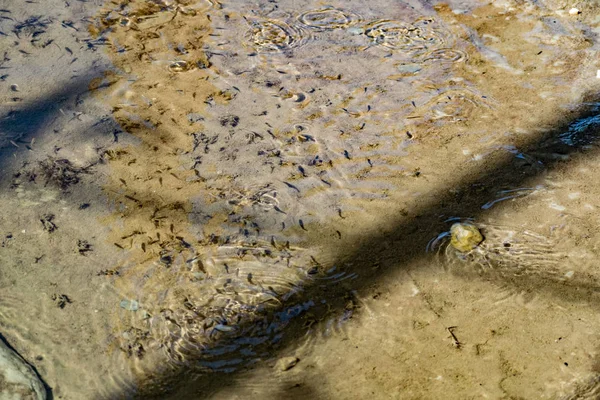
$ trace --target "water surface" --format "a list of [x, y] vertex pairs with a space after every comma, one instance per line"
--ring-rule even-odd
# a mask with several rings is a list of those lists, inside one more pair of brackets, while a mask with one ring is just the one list
[[[35, 62], [3, 81], [8, 94], [13, 80], [28, 98], [21, 102], [3, 98], [4, 188], [2, 267], [2, 334], [34, 365], [58, 398], [253, 398], [429, 398], [581, 396], [596, 389], [597, 312], [596, 231], [598, 103], [598, 10], [590, 3], [574, 16], [556, 2], [396, 2], [361, 3], [139, 1], [98, 3], [76, 12], [67, 7], [47, 24], [75, 32], [58, 33], [63, 51], [53, 59], [45, 48], [30, 51], [46, 69], [66, 56], [86, 60], [78, 73], [64, 67], [54, 72], [73, 84], [60, 89], [35, 83]], [[486, 240], [473, 253], [463, 255], [448, 247], [448, 229], [455, 221], [470, 221], [480, 228]], [[19, 36], [7, 19], [15, 45], [5, 38], [7, 52], [22, 58], [17, 42], [34, 47], [35, 30]], [[291, 357], [299, 361], [289, 369], [281, 367]]]

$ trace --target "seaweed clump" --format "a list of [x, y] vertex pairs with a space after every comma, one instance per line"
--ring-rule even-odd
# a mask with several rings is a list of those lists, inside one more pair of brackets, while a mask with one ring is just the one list
[[67, 190], [70, 186], [80, 182], [80, 175], [84, 173], [88, 173], [91, 166], [85, 167], [77, 167], [70, 161], [66, 159], [57, 159], [49, 156], [48, 158], [39, 162], [38, 166], [40, 171], [40, 175], [45, 178], [45, 185], [52, 184], [63, 190]]

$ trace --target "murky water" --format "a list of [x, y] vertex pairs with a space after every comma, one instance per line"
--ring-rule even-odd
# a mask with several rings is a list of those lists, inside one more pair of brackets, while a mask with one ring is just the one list
[[[0, 126], [3, 162], [0, 266], [0, 333], [33, 365], [57, 398], [396, 398], [594, 398], [598, 389], [598, 227], [597, 142], [600, 126], [599, 4], [581, 3], [576, 14], [565, 2], [387, 2], [159, 1], [123, 0], [28, 10], [11, 3], [2, 7], [6, 71]], [[485, 240], [471, 252], [462, 253], [449, 246], [449, 227], [457, 221], [469, 221], [480, 229]], [[40, 77], [47, 68], [56, 78], [56, 85]], [[30, 18], [45, 12], [52, 14], [47, 20]]]

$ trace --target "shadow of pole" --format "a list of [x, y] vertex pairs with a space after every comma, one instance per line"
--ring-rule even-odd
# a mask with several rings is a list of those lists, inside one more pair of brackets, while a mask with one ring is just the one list
[[[92, 94], [89, 85], [93, 78], [98, 77], [98, 72], [79, 76], [57, 90], [49, 93], [33, 102], [14, 107], [1, 107], [9, 110], [0, 114], [0, 171], [7, 171], [8, 163], [10, 158], [28, 150], [27, 145], [35, 138], [47, 133], [54, 122], [62, 116], [61, 108], [70, 104], [74, 108]], [[0, 179], [8, 178], [2, 174]], [[98, 89], [104, 86], [100, 85]]]
[[[303, 289], [275, 309], [270, 309], [268, 316], [260, 315], [251, 322], [266, 327], [268, 323], [304, 303], [312, 301], [311, 318], [318, 320], [334, 310], [343, 312], [350, 291], [364, 292], [397, 268], [424, 257], [427, 243], [438, 234], [448, 230], [447, 216], [477, 217], [485, 213], [481, 206], [500, 190], [518, 187], [545, 172], [565, 166], [574, 158], [598, 156], [597, 141], [600, 137], [600, 105], [597, 93], [588, 94], [578, 109], [563, 117], [557, 117], [553, 129], [530, 139], [510, 152], [497, 152], [476, 175], [459, 182], [450, 182], [436, 193], [435, 200], [421, 203], [408, 218], [401, 219], [390, 216], [389, 230], [363, 240], [349, 248], [341, 248], [334, 264], [348, 266], [344, 272], [357, 274], [358, 278], [350, 282], [344, 281], [334, 284], [326, 284], [318, 280], [304, 284]], [[159, 396], [153, 391], [167, 388], [177, 392], [173, 399], [197, 399], [233, 382], [237, 373], [207, 373], [197, 380], [198, 365], [210, 365], [210, 354], [218, 354], [214, 359], [222, 360], [239, 358], [238, 351], [227, 354], [213, 350], [227, 347], [248, 349], [249, 345], [238, 335], [223, 335], [196, 358], [186, 360], [186, 366], [175, 370], [157, 367], [153, 381], [135, 394], [119, 393], [116, 398], [166, 398], [163, 391]], [[600, 280], [598, 276], [579, 276], [568, 280], [543, 272], [535, 275], [491, 275], [487, 278], [523, 291], [548, 294], [570, 302], [588, 303], [600, 308]], [[282, 338], [274, 349], [272, 342], [251, 347], [253, 351], [266, 346], [272, 356], [294, 345], [305, 332], [306, 316], [300, 312], [286, 327]], [[376, 264], [380, 265], [378, 269], [371, 268]], [[188, 380], [189, 375], [197, 378]]]

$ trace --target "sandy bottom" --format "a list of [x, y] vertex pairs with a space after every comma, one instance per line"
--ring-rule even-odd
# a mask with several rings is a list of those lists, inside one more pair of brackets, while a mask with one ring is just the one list
[[[318, 398], [337, 399], [595, 398], [600, 393], [598, 231], [600, 105], [599, 8], [590, 1], [573, 13], [565, 2], [406, 2], [390, 7], [387, 1], [321, 3], [116, 0], [0, 6], [1, 60], [0, 176], [0, 333], [37, 371], [57, 399], [105, 398], [244, 399]], [[480, 228], [485, 240], [469, 254], [448, 247], [450, 225], [466, 220]]]

